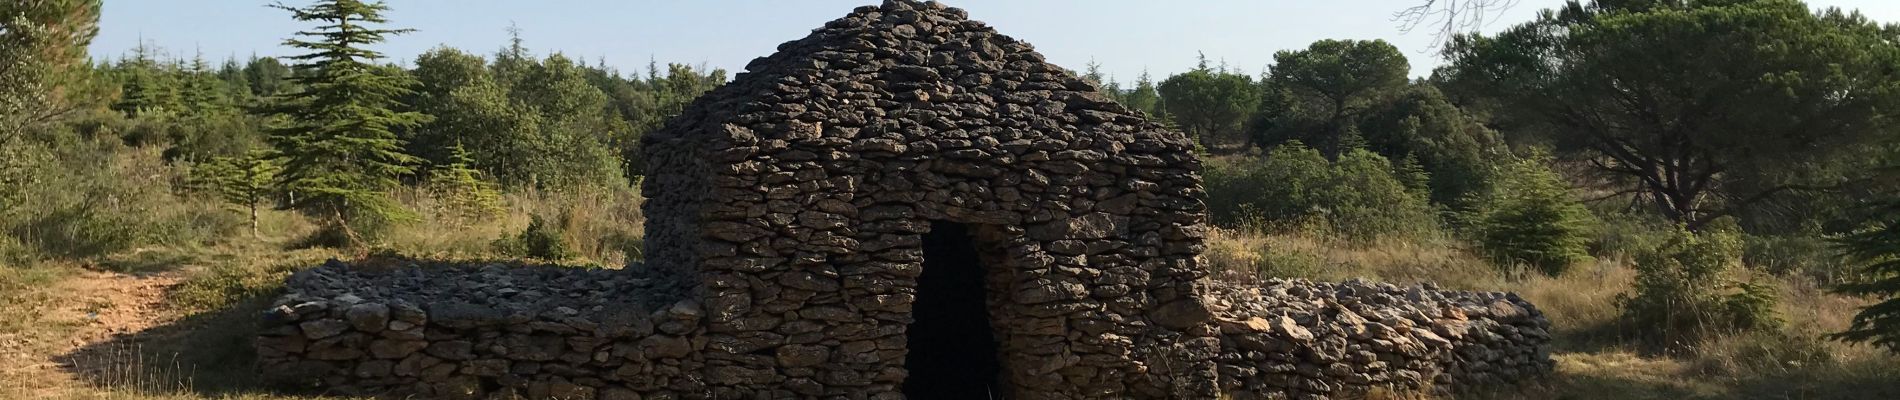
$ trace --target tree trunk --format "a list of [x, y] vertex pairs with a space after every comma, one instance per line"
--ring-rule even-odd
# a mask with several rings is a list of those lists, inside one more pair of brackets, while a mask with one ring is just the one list
[[259, 229], [259, 216], [257, 202], [254, 198], [249, 204], [249, 222], [251, 233], [254, 239], [260, 238]]

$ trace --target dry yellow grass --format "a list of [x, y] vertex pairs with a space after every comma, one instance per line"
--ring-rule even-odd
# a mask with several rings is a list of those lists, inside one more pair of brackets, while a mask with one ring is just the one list
[[[259, 382], [250, 369], [254, 358], [248, 340], [255, 335], [255, 318], [291, 272], [346, 254], [331, 249], [287, 249], [315, 227], [292, 212], [273, 211], [264, 213], [262, 238], [230, 237], [215, 243], [141, 248], [88, 260], [52, 261], [20, 266], [0, 266], [0, 351], [0, 399], [151, 400], [198, 399], [279, 400], [325, 400], [338, 398], [282, 393]], [[494, 219], [448, 228], [433, 219], [425, 199], [404, 199], [426, 218], [424, 223], [399, 227], [387, 234], [382, 245], [401, 254], [463, 259], [496, 258], [490, 245], [496, 238], [519, 233], [531, 215], [542, 215], [560, 222], [565, 238], [583, 259], [566, 261], [616, 266], [627, 260], [627, 246], [638, 243], [644, 221], [639, 211], [641, 199], [630, 191], [508, 195], [508, 211]]]
[[[1432, 281], [1456, 289], [1512, 291], [1536, 304], [1554, 324], [1557, 368], [1552, 376], [1528, 385], [1467, 395], [1484, 399], [1719, 399], [1742, 398], [1779, 399], [1900, 399], [1900, 357], [1879, 349], [1824, 339], [1827, 333], [1840, 331], [1869, 300], [1835, 295], [1803, 277], [1756, 276], [1779, 288], [1778, 315], [1786, 322], [1780, 331], [1721, 335], [1674, 355], [1642, 354], [1624, 341], [1626, 335], [1619, 331], [1617, 296], [1627, 291], [1637, 275], [1627, 259], [1615, 257], [1572, 266], [1559, 277], [1500, 268], [1453, 243], [1419, 243], [1387, 240], [1360, 244], [1289, 234], [1269, 234], [1223, 229], [1210, 233], [1206, 262], [1216, 270], [1333, 280], [1359, 277], [1397, 283]], [[1310, 268], [1283, 268], [1274, 261], [1285, 263], [1311, 263]], [[1395, 398], [1388, 394], [1377, 394], [1375, 398]]]
[[[1722, 335], [1675, 356], [1644, 354], [1622, 343], [1615, 297], [1628, 289], [1636, 274], [1625, 259], [1607, 258], [1575, 266], [1555, 278], [1501, 269], [1453, 241], [1400, 241], [1346, 242], [1302, 235], [1216, 230], [1210, 235], [1205, 263], [1220, 271], [1333, 280], [1363, 278], [1399, 283], [1435, 282], [1454, 289], [1515, 291], [1539, 306], [1556, 326], [1558, 369], [1553, 376], [1525, 386], [1469, 395], [1485, 399], [1619, 399], [1762, 398], [1767, 399], [1900, 398], [1900, 358], [1878, 349], [1823, 340], [1821, 335], [1840, 330], [1867, 300], [1835, 295], [1803, 278], [1768, 277], [1780, 291], [1779, 315], [1787, 322], [1781, 332]], [[99, 260], [0, 268], [0, 345], [0, 399], [181, 400], [185, 399], [314, 400], [323, 398], [281, 394], [248, 379], [250, 321], [287, 272], [337, 254], [323, 250], [284, 250], [309, 224], [290, 213], [270, 213], [265, 220], [266, 237], [187, 247], [139, 249]], [[509, 195], [506, 215], [456, 230], [423, 225], [396, 229], [386, 245], [405, 254], [485, 257], [494, 238], [519, 232], [531, 214], [559, 218], [569, 240], [587, 260], [612, 265], [626, 258], [621, 247], [640, 236], [639, 197], [630, 193]], [[1367, 399], [1419, 399], [1418, 393], [1369, 393]], [[138, 320], [94, 323], [92, 315]], [[164, 277], [156, 281], [109, 271], [135, 271], [138, 275]]]

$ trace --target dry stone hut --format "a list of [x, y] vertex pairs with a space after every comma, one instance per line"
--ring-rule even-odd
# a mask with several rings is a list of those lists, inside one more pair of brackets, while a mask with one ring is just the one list
[[[1215, 345], [1209, 312], [1195, 295], [1205, 271], [1196, 265], [1205, 218], [1191, 141], [1102, 96], [1095, 86], [1046, 61], [1029, 46], [941, 4], [899, 1], [859, 9], [752, 63], [731, 83], [710, 93], [645, 140], [649, 265], [679, 279], [681, 289], [706, 300], [709, 341], [720, 344], [707, 355], [711, 381], [766, 392], [800, 376], [839, 378], [854, 390], [897, 391], [901, 385], [930, 390], [999, 390], [1020, 393], [1086, 393], [1109, 396], [1211, 394]], [[1144, 361], [1165, 356], [1178, 359], [1167, 364]]]
[[1430, 391], [1517, 380], [1549, 370], [1547, 320], [1517, 296], [1355, 282], [1216, 280], [1197, 264], [1206, 228], [1198, 166], [1190, 141], [1101, 96], [1094, 86], [1047, 62], [1030, 47], [938, 3], [892, 0], [877, 7], [863, 7], [752, 63], [734, 81], [710, 93], [646, 139], [647, 260], [622, 270], [585, 270], [514, 264], [388, 265], [334, 262], [294, 274], [256, 339], [260, 370], [270, 376], [335, 392], [404, 398], [717, 399], [835, 398], [848, 399], [1321, 399], [1383, 388]]

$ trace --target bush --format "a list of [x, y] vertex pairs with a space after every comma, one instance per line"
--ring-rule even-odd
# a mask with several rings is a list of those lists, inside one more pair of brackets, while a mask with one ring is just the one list
[[1209, 206], [1215, 223], [1223, 226], [1286, 231], [1319, 230], [1357, 240], [1368, 240], [1382, 236], [1420, 237], [1435, 234], [1439, 229], [1436, 214], [1422, 192], [1408, 189], [1405, 181], [1400, 179], [1393, 163], [1381, 156], [1364, 150], [1347, 151], [1336, 161], [1329, 162], [1317, 151], [1295, 142], [1273, 148], [1262, 160], [1238, 159], [1210, 163], [1205, 171]]
[[567, 244], [564, 238], [564, 231], [559, 224], [550, 224], [539, 215], [531, 216], [531, 223], [516, 237], [498, 239], [495, 243], [497, 252], [510, 255], [536, 258], [546, 260], [562, 260], [574, 257], [574, 253]]
[[1600, 205], [1592, 207], [1596, 222], [1594, 236], [1590, 241], [1589, 253], [1598, 258], [1631, 258], [1662, 246], [1674, 237], [1678, 228], [1651, 212], [1610, 209]]
[[1253, 269], [1260, 278], [1319, 278], [1321, 273], [1325, 270], [1326, 261], [1319, 255], [1307, 252], [1285, 250], [1271, 244], [1261, 246], [1257, 251], [1259, 256], [1254, 261]]
[[155, 148], [124, 148], [115, 137], [59, 143], [31, 150], [44, 155], [16, 168], [31, 174], [32, 184], [17, 188], [18, 207], [0, 210], [0, 235], [8, 235], [16, 258], [55, 258], [70, 259], [93, 258], [146, 245], [187, 245], [204, 243], [227, 235], [243, 224], [241, 216], [175, 193], [172, 188], [182, 180], [179, 171], [161, 161]]
[[1695, 233], [1680, 230], [1659, 249], [1639, 255], [1635, 261], [1637, 275], [1633, 290], [1617, 298], [1625, 324], [1647, 344], [1659, 347], [1676, 347], [1694, 344], [1714, 333], [1761, 330], [1774, 327], [1779, 323], [1773, 311], [1776, 298], [1772, 287], [1738, 279], [1741, 241], [1736, 233], [1722, 231]]
[[1827, 239], [1815, 234], [1811, 235], [1746, 235], [1743, 260], [1746, 265], [1765, 272], [1781, 276], [1800, 274], [1821, 282], [1837, 282], [1853, 272], [1837, 250], [1831, 246]]
[[1589, 260], [1588, 249], [1591, 217], [1588, 211], [1569, 196], [1566, 184], [1544, 165], [1541, 157], [1530, 157], [1511, 163], [1496, 184], [1487, 192], [1475, 199], [1464, 202], [1476, 206], [1462, 218], [1471, 237], [1488, 256], [1501, 263], [1530, 265], [1550, 276], [1560, 275], [1569, 265]]

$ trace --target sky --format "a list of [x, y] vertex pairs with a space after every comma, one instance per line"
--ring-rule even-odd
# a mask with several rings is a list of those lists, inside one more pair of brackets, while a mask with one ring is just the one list
[[[1404, 32], [1392, 14], [1425, 0], [948, 0], [946, 4], [964, 9], [1000, 32], [1032, 44], [1052, 62], [1077, 71], [1093, 61], [1114, 78], [1127, 83], [1146, 71], [1156, 80], [1195, 67], [1199, 53], [1213, 62], [1255, 75], [1265, 71], [1275, 51], [1302, 48], [1320, 39], [1383, 39], [1397, 46], [1411, 61], [1413, 76], [1427, 75], [1439, 62], [1430, 29]], [[555, 51], [593, 63], [600, 61], [628, 72], [643, 71], [650, 60], [740, 70], [751, 59], [773, 53], [778, 44], [807, 36], [812, 29], [877, 0], [718, 0], [678, 1], [546, 0], [389, 0], [388, 26], [418, 30], [373, 47], [394, 61], [405, 63], [424, 51], [444, 45], [489, 55], [507, 42], [509, 25], [518, 27], [527, 47], [540, 56]], [[266, 7], [268, 0], [106, 0], [102, 10], [101, 30], [89, 51], [97, 58], [121, 58], [143, 41], [179, 58], [200, 54], [215, 61], [230, 57], [291, 55], [297, 53], [280, 43], [308, 25], [291, 20], [285, 11]], [[1808, 0], [1810, 6], [1857, 9], [1879, 22], [1900, 22], [1900, 0]], [[1559, 5], [1563, 0], [1521, 0], [1516, 6], [1493, 15], [1482, 30], [1494, 32], [1533, 18], [1538, 10]], [[284, 0], [299, 7], [309, 0]]]

